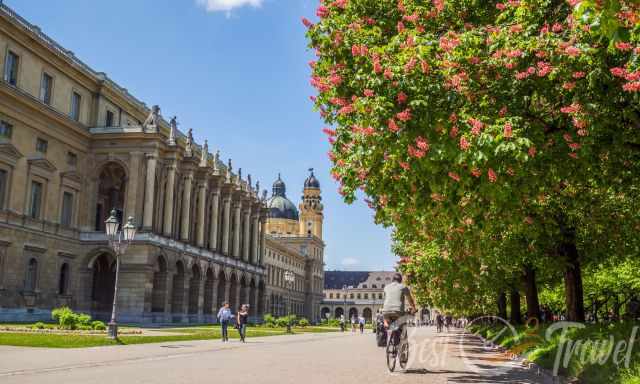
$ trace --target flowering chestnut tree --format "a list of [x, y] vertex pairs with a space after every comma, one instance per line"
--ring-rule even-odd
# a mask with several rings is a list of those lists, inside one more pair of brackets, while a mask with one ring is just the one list
[[[397, 233], [410, 233], [423, 241], [447, 241], [473, 233], [496, 219], [517, 226], [536, 225], [536, 214], [546, 202], [569, 189], [583, 190], [585, 186], [623, 191], [637, 184], [640, 122], [639, 9], [634, 1], [510, 0], [502, 2], [469, 0], [395, 1], [363, 0], [323, 0], [317, 10], [318, 23], [303, 19], [311, 47], [316, 51], [317, 61], [313, 61], [311, 83], [319, 92], [312, 98], [329, 127], [325, 129], [331, 146], [329, 155], [334, 164], [332, 172], [347, 203], [353, 201], [358, 190], [365, 192], [379, 222], [395, 226]], [[566, 261], [567, 304], [570, 319], [581, 320], [580, 254], [576, 248], [575, 223], [560, 209], [543, 215], [552, 218], [558, 233], [557, 255]]]

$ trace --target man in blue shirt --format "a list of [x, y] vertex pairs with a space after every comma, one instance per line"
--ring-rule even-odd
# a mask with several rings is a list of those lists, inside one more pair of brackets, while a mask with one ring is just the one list
[[233, 317], [228, 302], [225, 302], [218, 312], [217, 317], [221, 325], [222, 335], [222, 341], [227, 343], [228, 339], [228, 326], [230, 321]]

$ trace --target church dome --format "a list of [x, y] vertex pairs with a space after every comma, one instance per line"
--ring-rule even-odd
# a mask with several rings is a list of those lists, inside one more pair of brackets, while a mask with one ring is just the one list
[[278, 179], [273, 183], [272, 197], [268, 199], [266, 204], [269, 211], [268, 218], [281, 219], [298, 220], [299, 216], [298, 210], [295, 206], [286, 196], [286, 185], [281, 179], [280, 175], [278, 175]]
[[320, 184], [313, 172], [313, 168], [308, 169], [310, 170], [310, 176], [305, 180], [304, 184], [304, 188], [313, 188], [318, 189], [320, 188]]

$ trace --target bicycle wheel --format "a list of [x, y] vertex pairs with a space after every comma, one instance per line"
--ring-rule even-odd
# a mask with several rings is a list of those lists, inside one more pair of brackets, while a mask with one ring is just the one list
[[397, 346], [395, 343], [393, 335], [390, 336], [387, 344], [386, 353], [387, 365], [390, 372], [393, 372], [395, 369], [397, 353]]
[[399, 362], [401, 369], [405, 369], [406, 366], [409, 359], [409, 347], [408, 342], [405, 341], [400, 344], [400, 349], [398, 355]]

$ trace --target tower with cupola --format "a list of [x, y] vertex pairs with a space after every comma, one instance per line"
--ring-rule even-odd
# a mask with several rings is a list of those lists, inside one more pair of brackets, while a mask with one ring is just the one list
[[309, 169], [310, 174], [304, 183], [302, 201], [299, 206], [300, 216], [299, 222], [300, 226], [300, 235], [308, 236], [310, 235], [322, 239], [323, 213], [323, 208], [321, 195], [320, 184], [313, 172], [313, 168]]

